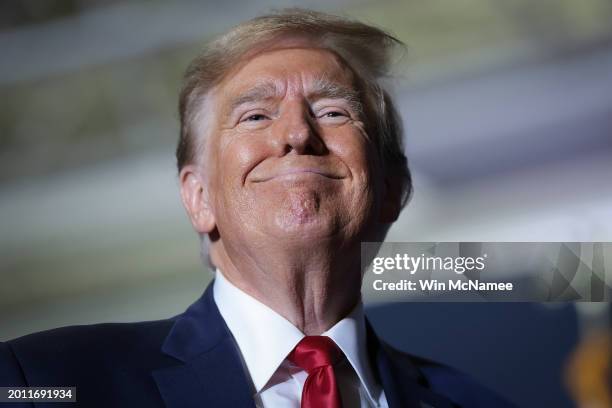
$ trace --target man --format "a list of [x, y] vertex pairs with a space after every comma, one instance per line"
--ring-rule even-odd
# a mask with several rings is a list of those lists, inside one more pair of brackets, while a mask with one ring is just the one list
[[411, 189], [410, 175], [402, 148], [400, 127], [392, 102], [378, 81], [386, 73], [391, 50], [399, 42], [384, 32], [361, 23], [303, 10], [289, 10], [245, 22], [211, 43], [188, 69], [180, 98], [181, 134], [177, 153], [182, 200], [195, 230], [200, 234], [217, 275], [203, 296], [182, 315], [163, 321], [64, 328], [16, 339], [0, 346], [2, 385], [77, 386], [77, 399], [82, 406], [257, 407], [503, 407], [505, 402], [451, 369], [397, 352], [380, 341], [365, 319], [360, 298], [361, 281], [360, 242], [381, 241], [406, 202]]

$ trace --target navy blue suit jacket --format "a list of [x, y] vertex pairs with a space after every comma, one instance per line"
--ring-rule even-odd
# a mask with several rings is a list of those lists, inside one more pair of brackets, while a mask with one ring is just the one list
[[[215, 305], [211, 284], [202, 297], [184, 313], [171, 319], [148, 322], [67, 327], [29, 335], [0, 344], [0, 386], [77, 386], [77, 403], [65, 403], [71, 407], [163, 407], [180, 408], [225, 407], [254, 407], [252, 389], [234, 340]], [[455, 370], [399, 352], [381, 342], [369, 326], [367, 343], [373, 369], [383, 387], [390, 407], [424, 408], [479, 407], [511, 407], [508, 403]], [[35, 406], [29, 403], [18, 404], [6, 404], [12, 408]], [[64, 405], [39, 403], [36, 407], [56, 407]]]

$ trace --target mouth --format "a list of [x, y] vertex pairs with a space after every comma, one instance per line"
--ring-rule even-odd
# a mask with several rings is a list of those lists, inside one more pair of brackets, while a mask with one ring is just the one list
[[320, 169], [312, 168], [304, 168], [302, 169], [289, 169], [275, 173], [271, 175], [263, 176], [257, 176], [252, 178], [251, 181], [254, 183], [259, 183], [268, 181], [273, 180], [288, 180], [312, 177], [319, 178], [324, 178], [337, 180], [345, 177], [326, 171]]

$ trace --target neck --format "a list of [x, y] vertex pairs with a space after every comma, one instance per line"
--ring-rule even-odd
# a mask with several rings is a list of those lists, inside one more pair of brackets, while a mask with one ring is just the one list
[[[241, 254], [230, 257], [222, 241], [218, 240], [211, 245], [211, 256], [215, 265], [221, 269], [227, 280], [243, 291], [269, 307], [289, 321], [306, 335], [320, 335], [346, 316], [360, 300], [361, 276], [359, 257], [328, 248], [306, 248], [302, 251], [269, 252], [259, 248], [255, 254]], [[357, 262], [346, 263], [347, 259], [356, 259]]]

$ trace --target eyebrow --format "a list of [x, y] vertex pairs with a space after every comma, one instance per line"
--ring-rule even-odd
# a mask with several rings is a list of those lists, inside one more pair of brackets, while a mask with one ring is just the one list
[[356, 90], [337, 83], [330, 81], [323, 77], [316, 80], [312, 89], [308, 94], [309, 101], [326, 98], [331, 99], [340, 99], [346, 101], [351, 109], [355, 111], [356, 113], [361, 114], [363, 110], [363, 105], [361, 100], [360, 93]]
[[266, 81], [257, 84], [239, 95], [232, 100], [230, 104], [230, 112], [234, 112], [240, 106], [248, 103], [271, 99], [279, 95], [281, 91], [275, 83]]
[[[344, 100], [349, 106], [353, 110], [358, 114], [363, 113], [363, 105], [358, 91], [340, 84], [330, 81], [325, 78], [318, 78], [314, 83], [307, 95], [307, 100], [311, 103], [319, 99], [327, 98]], [[251, 88], [240, 94], [231, 101], [229, 111], [233, 112], [242, 105], [254, 102], [272, 99], [279, 96], [284, 91], [274, 82], [270, 81], [266, 81], [257, 84]]]

